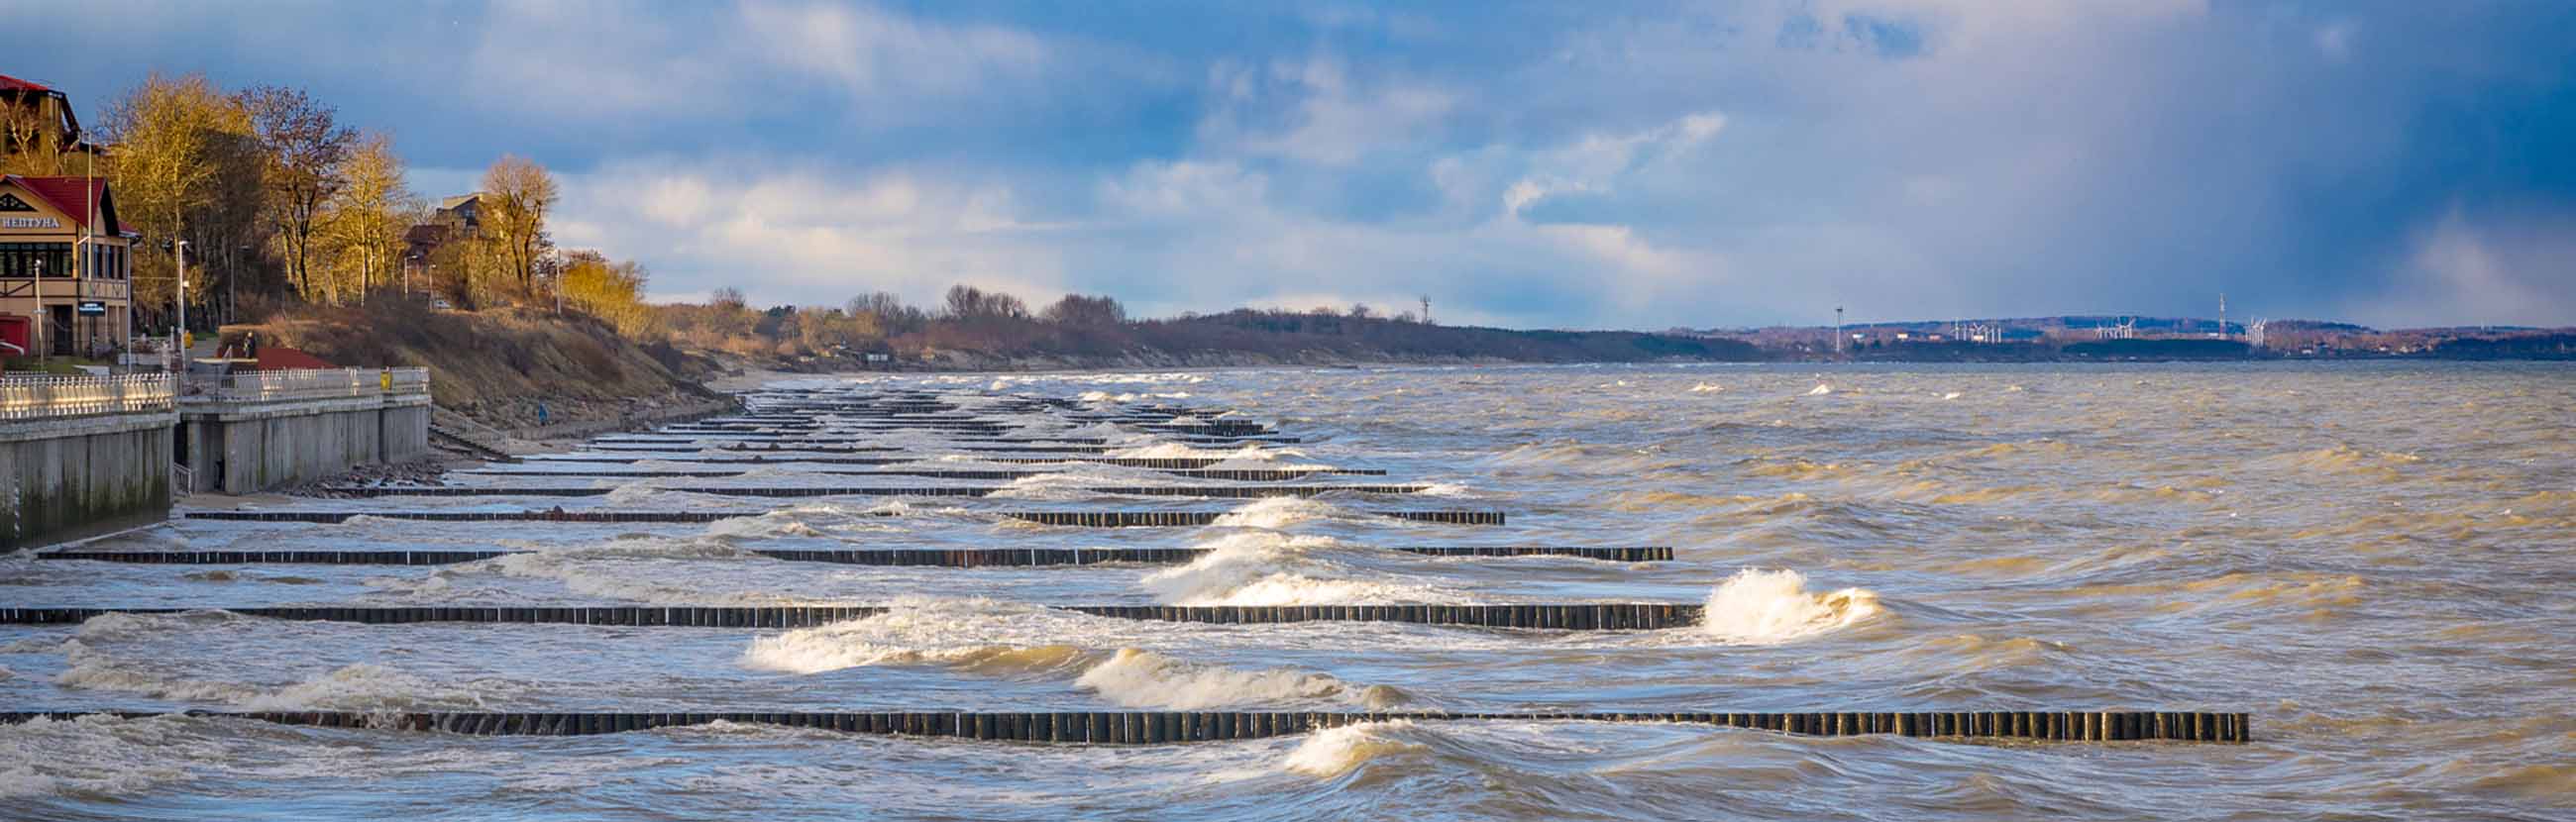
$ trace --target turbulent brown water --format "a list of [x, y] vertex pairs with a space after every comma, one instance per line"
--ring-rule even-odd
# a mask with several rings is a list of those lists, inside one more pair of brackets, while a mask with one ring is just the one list
[[[202, 606], [301, 604], [900, 604], [889, 616], [800, 630], [286, 623], [221, 613], [102, 617], [76, 627], [0, 627], [0, 709], [693, 710], [1447, 709], [1464, 711], [2192, 709], [2254, 712], [2251, 745], [1972, 743], [1895, 737], [1805, 738], [1681, 725], [1465, 722], [1364, 725], [1275, 740], [1117, 748], [886, 738], [732, 725], [575, 738], [502, 738], [284, 727], [210, 718], [90, 719], [0, 727], [0, 817], [13, 818], [1332, 818], [2165, 819], [2576, 818], [2576, 433], [2576, 370], [2561, 365], [1400, 368], [1101, 375], [904, 377], [859, 384], [1236, 408], [1309, 441], [1234, 456], [1237, 464], [1387, 468], [1386, 482], [1433, 482], [1432, 496], [1210, 502], [1087, 495], [1077, 485], [1193, 483], [1148, 471], [1075, 465], [995, 499], [746, 499], [665, 490], [683, 485], [853, 484], [795, 464], [726, 479], [455, 478], [462, 483], [617, 486], [601, 499], [275, 500], [268, 507], [769, 509], [764, 516], [705, 525], [445, 524], [362, 519], [339, 525], [188, 522], [89, 547], [119, 549], [507, 548], [537, 553], [444, 568], [132, 565], [0, 557], [0, 606]], [[1269, 604], [1704, 601], [1708, 624], [1669, 631], [1568, 633], [1388, 624], [1190, 625], [1089, 618], [1037, 607], [1049, 603]], [[877, 568], [774, 561], [745, 550], [1000, 545], [1217, 547], [1194, 565], [999, 569]], [[999, 522], [991, 510], [1237, 508], [1218, 526], [1101, 531]], [[1618, 564], [1567, 558], [1458, 559], [1399, 554], [1380, 545], [1481, 544], [1675, 545], [1677, 562]], [[1399, 523], [1353, 513], [1393, 506], [1506, 510], [1506, 529]], [[973, 467], [929, 437], [905, 435], [927, 465]]]

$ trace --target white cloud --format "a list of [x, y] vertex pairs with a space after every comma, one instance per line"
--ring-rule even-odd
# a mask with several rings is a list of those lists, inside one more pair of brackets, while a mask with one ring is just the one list
[[964, 182], [897, 170], [850, 174], [822, 168], [778, 168], [747, 175], [701, 173], [675, 162], [624, 162], [591, 173], [562, 175], [564, 198], [555, 222], [559, 246], [601, 248], [616, 256], [646, 260], [655, 272], [654, 294], [700, 293], [722, 285], [742, 288], [754, 300], [798, 304], [835, 304], [865, 291], [889, 290], [925, 304], [958, 281], [1007, 290], [1038, 303], [1063, 293], [1066, 269], [1062, 250], [1048, 239], [1057, 227], [1023, 220], [1013, 192], [1005, 185]]
[[1349, 166], [1369, 154], [1421, 144], [1433, 135], [1424, 132], [1460, 104], [1455, 92], [1420, 81], [1384, 80], [1372, 83], [1354, 82], [1341, 60], [1318, 58], [1300, 62], [1283, 62], [1255, 67], [1217, 65], [1211, 72], [1210, 87], [1218, 104], [1197, 130], [1203, 146], [1224, 151], [1281, 157], [1326, 166]]
[[1027, 32], [995, 26], [961, 26], [932, 23], [895, 15], [873, 7], [757, 0], [743, 4], [740, 18], [750, 39], [767, 45], [763, 52], [783, 64], [819, 73], [842, 82], [857, 99], [902, 95], [959, 95], [973, 92], [994, 81], [1031, 78], [1046, 68], [1051, 51], [1045, 42]]
[[911, 121], [922, 115], [914, 109], [927, 102], [967, 100], [1006, 84], [1029, 84], [1048, 71], [1057, 48], [1030, 32], [998, 26], [946, 24], [890, 12], [875, 6], [783, 0], [746, 0], [734, 6], [681, 6], [669, 14], [646, 13], [618, 0], [502, 0], [465, 39], [460, 89], [483, 91], [492, 103], [555, 116], [681, 118], [718, 116], [733, 118], [786, 105], [814, 89], [836, 89], [862, 122]]
[[2568, 287], [2576, 272], [2576, 213], [2514, 213], [2478, 218], [2456, 206], [2435, 223], [2416, 234], [2411, 255], [2398, 266], [2385, 290], [2347, 306], [2354, 320], [2382, 327], [2413, 327], [2464, 324], [2505, 324], [2557, 326], [2576, 321], [2576, 291]]

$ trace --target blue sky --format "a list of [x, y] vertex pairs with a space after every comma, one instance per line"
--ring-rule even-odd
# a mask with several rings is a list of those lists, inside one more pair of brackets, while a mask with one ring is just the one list
[[2382, 325], [2576, 322], [2576, 3], [2552, 2], [2212, 3], [2181, 0], [1813, 0], [1700, 4], [1515, 2], [1404, 5], [1211, 3], [467, 2], [247, 3], [4, 5], [5, 72], [65, 88], [88, 120], [149, 70], [201, 71], [228, 88], [270, 82], [306, 86], [358, 125], [392, 131], [424, 196], [461, 192], [503, 151], [537, 158], [565, 182], [557, 241], [646, 262], [656, 294], [679, 297], [733, 284], [761, 302], [830, 303], [879, 288], [927, 302], [953, 281], [1003, 288], [1040, 301], [1068, 291], [1115, 294], [1136, 314], [1367, 302], [1393, 310], [1429, 294], [1441, 320], [1526, 326], [1655, 328], [1827, 323], [1836, 304], [1860, 320], [2096, 312], [2209, 315], [2223, 290], [2234, 316], [2341, 318]]

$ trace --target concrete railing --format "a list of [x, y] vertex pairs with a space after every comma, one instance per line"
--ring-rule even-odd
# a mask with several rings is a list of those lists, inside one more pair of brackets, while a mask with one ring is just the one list
[[185, 388], [188, 397], [230, 401], [259, 401], [427, 395], [429, 391], [429, 376], [426, 368], [397, 368], [375, 369], [349, 368], [345, 369], [302, 369], [235, 373], [212, 378], [190, 380]]
[[0, 420], [17, 420], [166, 411], [173, 408], [175, 391], [171, 377], [163, 373], [105, 376], [13, 376], [0, 379]]

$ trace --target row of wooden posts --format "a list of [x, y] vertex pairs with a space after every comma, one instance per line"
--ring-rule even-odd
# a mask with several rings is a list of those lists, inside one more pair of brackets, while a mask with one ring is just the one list
[[[1801, 712], [1597, 712], [1593, 713], [1295, 712], [807, 712], [654, 713], [328, 712], [190, 712], [185, 715], [316, 727], [382, 729], [480, 735], [580, 736], [733, 723], [858, 733], [1040, 743], [1109, 744], [1157, 744], [1271, 738], [1365, 723], [1466, 721], [1658, 723], [1714, 726], [1813, 736], [1891, 735], [1904, 737], [2103, 742], [2148, 740], [2241, 743], [2250, 738], [2251, 718], [2247, 713], [2107, 711]], [[93, 714], [135, 718], [162, 715], [143, 712], [0, 712], [0, 723], [75, 719]]]

